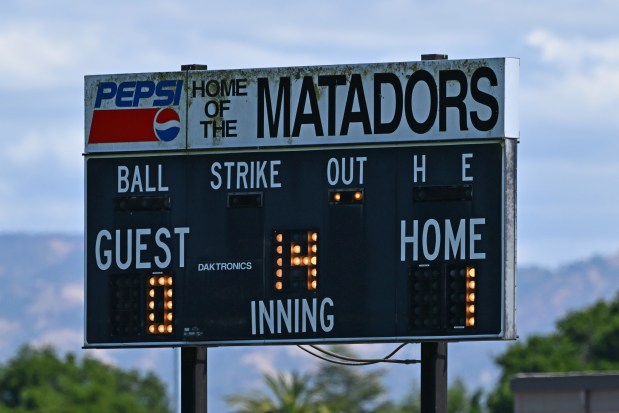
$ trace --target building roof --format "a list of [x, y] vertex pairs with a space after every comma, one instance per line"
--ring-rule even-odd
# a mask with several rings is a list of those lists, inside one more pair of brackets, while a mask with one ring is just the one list
[[559, 373], [531, 373], [519, 374], [513, 377], [511, 381], [511, 388], [513, 392], [561, 391], [580, 390], [598, 390], [619, 389], [619, 372], [615, 371], [607, 372], [581, 372]]

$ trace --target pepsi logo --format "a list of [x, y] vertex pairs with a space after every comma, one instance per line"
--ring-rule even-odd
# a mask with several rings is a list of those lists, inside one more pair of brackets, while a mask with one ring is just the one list
[[169, 142], [175, 139], [179, 135], [181, 123], [179, 114], [174, 109], [167, 107], [159, 110], [156, 115], [153, 122], [153, 128], [157, 137], [160, 141]]

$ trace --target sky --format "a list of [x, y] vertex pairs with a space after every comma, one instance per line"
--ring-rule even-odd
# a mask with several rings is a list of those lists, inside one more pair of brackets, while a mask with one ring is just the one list
[[518, 263], [554, 266], [581, 258], [614, 252], [619, 249], [618, 227], [619, 177], [619, 33], [616, 22], [619, 4], [611, 0], [544, 2], [529, 0], [495, 2], [490, 0], [452, 1], [387, 0], [378, 2], [317, 0], [308, 2], [231, 0], [225, 2], [201, 1], [147, 1], [5, 0], [0, 23], [0, 232], [83, 232], [84, 76], [94, 74], [173, 71], [188, 63], [206, 64], [212, 69], [412, 61], [427, 53], [446, 53], [450, 59], [512, 57], [520, 58], [520, 140], [518, 162]]

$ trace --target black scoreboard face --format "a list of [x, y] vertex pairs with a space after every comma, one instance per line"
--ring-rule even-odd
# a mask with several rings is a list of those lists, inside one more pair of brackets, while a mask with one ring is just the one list
[[278, 344], [322, 342], [378, 342], [439, 340], [450, 341], [514, 338], [515, 175], [516, 143], [511, 139], [471, 143], [289, 150], [86, 158], [86, 166], [86, 347]]

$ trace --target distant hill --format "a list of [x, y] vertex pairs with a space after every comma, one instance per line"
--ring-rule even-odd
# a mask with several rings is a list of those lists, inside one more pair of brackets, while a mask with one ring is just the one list
[[[81, 348], [83, 341], [83, 239], [82, 235], [38, 234], [0, 234], [0, 360], [4, 361], [14, 354], [19, 345], [24, 343], [51, 344], [63, 351], [84, 352]], [[517, 326], [520, 337], [550, 331], [556, 319], [562, 317], [566, 312], [584, 307], [600, 299], [612, 299], [619, 290], [619, 254], [592, 257], [588, 260], [566, 264], [554, 269], [534, 267], [520, 267], [517, 276]], [[315, 369], [319, 362], [295, 347], [255, 347], [215, 348], [209, 350], [209, 403], [211, 411], [224, 412], [223, 396], [259, 385], [262, 371]], [[491, 387], [498, 373], [492, 362], [493, 356], [500, 354], [508, 343], [498, 342], [476, 342], [449, 344], [449, 377], [463, 377], [469, 387]], [[124, 368], [135, 368], [154, 371], [170, 385], [170, 394], [174, 396], [177, 352], [169, 349], [135, 349], [131, 350], [88, 350], [90, 354]], [[395, 397], [399, 397], [413, 381], [419, 381], [419, 366], [386, 366], [388, 383]], [[394, 345], [355, 345], [355, 350], [363, 356], [376, 357], [387, 353]], [[410, 345], [402, 352], [402, 357], [419, 358], [419, 345]]]

